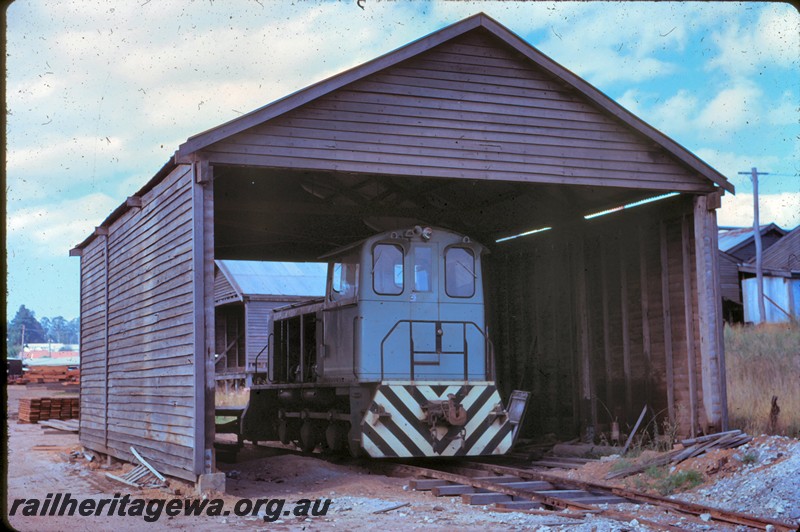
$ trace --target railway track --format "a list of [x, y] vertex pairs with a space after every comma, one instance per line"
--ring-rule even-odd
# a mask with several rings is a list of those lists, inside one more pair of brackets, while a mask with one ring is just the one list
[[394, 476], [413, 477], [409, 482], [409, 487], [419, 491], [430, 491], [433, 496], [459, 496], [464, 504], [491, 505], [491, 510], [505, 512], [515, 511], [579, 519], [591, 514], [625, 522], [636, 521], [659, 530], [685, 530], [670, 524], [643, 519], [636, 511], [618, 509], [617, 505], [625, 503], [647, 504], [672, 517], [669, 521], [676, 522], [679, 517], [707, 526], [716, 523], [737, 527], [744, 526], [754, 529], [784, 531], [798, 530], [798, 524], [790, 522], [738, 513], [615, 487], [600, 483], [567, 479], [547, 472], [491, 461], [462, 461], [458, 462], [438, 464], [432, 467], [422, 467], [405, 463], [370, 462], [366, 466]]
[[353, 460], [337, 455], [304, 452], [280, 446], [273, 449], [285, 453], [312, 457], [340, 464], [351, 463], [375, 472], [398, 477], [409, 478], [409, 487], [418, 491], [428, 491], [435, 497], [460, 497], [464, 504], [490, 506], [491, 511], [527, 513], [561, 517], [569, 519], [583, 519], [588, 513], [627, 523], [634, 520], [658, 530], [686, 530], [665, 522], [647, 520], [628, 506], [622, 511], [616, 506], [625, 503], [654, 507], [673, 522], [682, 519], [692, 521], [701, 527], [716, 524], [762, 530], [791, 531], [800, 530], [800, 523], [749, 515], [654, 495], [597, 482], [565, 478], [551, 472], [529, 467], [518, 460], [505, 458], [480, 460], [445, 461], [433, 464], [425, 461], [426, 467], [411, 464], [407, 461]]

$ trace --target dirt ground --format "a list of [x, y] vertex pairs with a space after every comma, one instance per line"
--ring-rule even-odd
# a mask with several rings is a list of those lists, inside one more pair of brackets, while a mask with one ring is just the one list
[[[244, 449], [236, 463], [217, 465], [228, 475], [225, 494], [209, 494], [208, 499], [222, 498], [226, 510], [231, 511], [239, 500], [286, 499], [286, 509], [301, 499], [331, 500], [327, 514], [323, 516], [276, 515], [277, 521], [264, 521], [265, 508], [259, 514], [240, 517], [233, 514], [214, 516], [161, 516], [156, 522], [146, 522], [142, 516], [46, 516], [23, 516], [19, 508], [16, 515], [6, 516], [13, 529], [28, 531], [99, 530], [183, 529], [201, 532], [229, 528], [247, 530], [295, 530], [299, 531], [336, 530], [568, 530], [651, 530], [637, 521], [621, 522], [590, 515], [581, 519], [494, 512], [486, 507], [465, 505], [456, 497], [435, 498], [430, 493], [408, 490], [406, 479], [375, 475], [351, 465], [337, 464], [306, 456], [283, 454], [277, 449], [248, 447]], [[116, 463], [109, 467], [100, 458], [90, 462], [83, 457], [76, 433], [56, 433], [37, 424], [19, 424], [17, 419], [19, 397], [53, 396], [55, 391], [29, 386], [8, 386], [8, 443], [6, 501], [10, 509], [15, 499], [46, 498], [49, 493], [68, 493], [75, 499], [113, 498], [115, 494], [150, 500], [197, 498], [191, 485], [171, 478], [167, 489], [138, 490], [108, 479], [106, 473], [122, 474], [131, 468], [130, 464]], [[719, 480], [734, 479], [744, 471], [778, 471], [775, 466], [785, 462], [794, 450], [800, 463], [800, 443], [788, 441], [780, 445], [772, 440], [753, 441], [753, 449], [742, 468], [736, 468], [733, 451], [718, 469]], [[696, 464], [705, 470], [704, 484], [683, 495], [703, 504], [712, 504], [703, 497], [703, 490], [712, 489], [717, 479], [708, 474], [722, 459], [718, 456], [711, 456]], [[792, 495], [774, 492], [777, 502], [764, 511], [786, 519], [799, 508], [800, 489]], [[624, 505], [618, 509], [651, 520], [660, 518], [671, 524], [676, 524], [674, 516], [663, 515], [651, 508]], [[563, 474], [600, 480], [611, 465], [606, 463], [591, 463], [583, 469]], [[678, 521], [681, 527], [692, 530], [721, 530], [695, 518]], [[721, 501], [728, 495], [712, 491], [710, 496]], [[794, 470], [783, 465], [782, 476]], [[405, 505], [382, 513], [376, 513], [402, 504]], [[762, 454], [751, 460], [751, 455], [758, 452]], [[773, 511], [776, 504], [782, 513]], [[731, 504], [738, 504], [733, 496]]]

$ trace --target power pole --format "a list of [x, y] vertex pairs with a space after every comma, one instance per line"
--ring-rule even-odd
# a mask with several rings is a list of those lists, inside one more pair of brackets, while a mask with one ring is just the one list
[[760, 230], [758, 192], [758, 175], [770, 175], [766, 172], [758, 172], [756, 167], [752, 167], [750, 172], [737, 172], [741, 175], [750, 175], [753, 184], [754, 204], [754, 223], [753, 221], [756, 255], [757, 300], [758, 300], [759, 323], [766, 321], [766, 313], [764, 300], [763, 287], [762, 256], [762, 246]]

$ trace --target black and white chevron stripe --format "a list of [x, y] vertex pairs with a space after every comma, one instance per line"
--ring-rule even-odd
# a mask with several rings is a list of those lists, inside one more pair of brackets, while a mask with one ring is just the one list
[[[475, 384], [431, 385], [415, 384], [391, 385], [383, 384], [377, 390], [373, 401], [391, 416], [378, 417], [368, 412], [361, 424], [363, 447], [371, 457], [411, 457], [470, 456], [502, 454], [508, 451], [512, 442], [512, 426], [505, 418], [493, 419], [489, 414], [502, 402], [494, 384]], [[439, 427], [434, 438], [421, 407], [428, 401], [447, 400], [449, 393], [463, 397], [461, 403], [467, 413], [467, 421], [464, 427]]]

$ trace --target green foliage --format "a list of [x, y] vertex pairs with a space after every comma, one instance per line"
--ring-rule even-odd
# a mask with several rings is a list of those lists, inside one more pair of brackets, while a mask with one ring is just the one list
[[[7, 323], [7, 355], [18, 354], [21, 350], [23, 339], [25, 344], [42, 343], [48, 342], [78, 345], [80, 340], [80, 332], [79, 319], [67, 320], [60, 315], [53, 318], [44, 317], [37, 321], [35, 313], [22, 304], [13, 319]], [[23, 336], [23, 325], [24, 327], [24, 339]], [[72, 350], [68, 348], [63, 350]]]
[[686, 470], [677, 472], [670, 474], [666, 466], [652, 466], [645, 471], [645, 477], [638, 479], [637, 486], [638, 489], [653, 489], [661, 495], [666, 496], [679, 491], [685, 491], [693, 488], [699, 485], [703, 482], [703, 477], [700, 472], [693, 470]]
[[615, 472], [620, 471], [629, 467], [633, 465], [633, 463], [630, 459], [623, 458], [615, 460], [610, 469], [609, 472]]
[[37, 343], [46, 342], [46, 334], [43, 328], [35, 316], [34, 312], [21, 305], [13, 319], [8, 325], [7, 336], [7, 341], [8, 347], [13, 346], [22, 346], [23, 339], [25, 343]]
[[693, 470], [684, 470], [668, 476], [657, 488], [661, 495], [668, 495], [678, 491], [684, 491], [689, 490], [699, 485], [703, 482], [703, 476], [699, 471]]
[[752, 452], [748, 452], [742, 457], [742, 461], [744, 465], [749, 465], [753, 464], [757, 462], [758, 458], [757, 454], [756, 454]]

